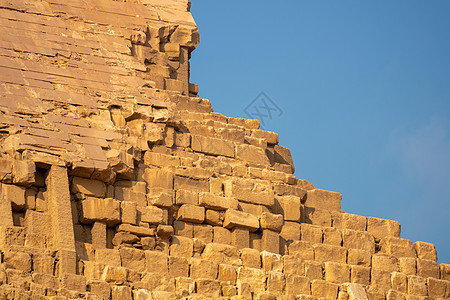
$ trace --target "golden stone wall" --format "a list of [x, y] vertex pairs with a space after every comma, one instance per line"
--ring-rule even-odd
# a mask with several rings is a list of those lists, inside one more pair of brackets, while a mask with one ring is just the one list
[[200, 41], [188, 0], [138, 0], [125, 2], [108, 0], [2, 0], [0, 4], [0, 254], [0, 299], [301, 299], [444, 299], [450, 297], [450, 264], [437, 264], [436, 250], [432, 244], [401, 239], [399, 222], [349, 214], [340, 209], [340, 193], [317, 189], [309, 182], [295, 178], [290, 150], [281, 146], [276, 133], [259, 130], [259, 121], [227, 117], [213, 111], [209, 101], [198, 97], [198, 86], [189, 82], [189, 56]]

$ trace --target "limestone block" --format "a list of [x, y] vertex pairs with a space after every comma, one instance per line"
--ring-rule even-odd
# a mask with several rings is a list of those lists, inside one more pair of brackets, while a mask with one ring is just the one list
[[235, 226], [239, 226], [247, 228], [251, 231], [256, 231], [259, 227], [259, 221], [257, 217], [248, 213], [242, 212], [236, 210], [230, 209], [228, 209], [225, 213], [223, 226], [228, 229], [234, 228]]
[[261, 268], [261, 260], [260, 253], [258, 250], [249, 248], [244, 248], [240, 250], [241, 259], [244, 266], [251, 268]]
[[253, 215], [258, 216], [262, 215], [262, 213], [266, 212], [270, 212], [269, 208], [266, 207], [266, 206], [247, 203], [241, 201], [240, 203], [239, 201], [239, 208], [238, 210], [249, 213]]
[[341, 209], [341, 202], [342, 196], [340, 193], [334, 192], [318, 189], [315, 189], [307, 191], [305, 206], [332, 211], [337, 211]]
[[54, 258], [48, 255], [38, 255], [34, 256], [33, 254], [33, 271], [39, 273], [50, 275], [54, 275], [54, 270], [55, 260]]
[[130, 287], [126, 286], [112, 286], [111, 289], [111, 300], [132, 300], [132, 291]]
[[73, 177], [72, 179], [71, 190], [72, 193], [81, 193], [87, 196], [98, 197], [103, 198], [101, 197], [105, 197], [106, 193], [106, 184], [103, 182], [98, 180], [94, 180], [78, 177]]
[[63, 274], [61, 280], [61, 287], [69, 290], [81, 292], [85, 292], [86, 290], [86, 279], [84, 276], [72, 274]]
[[450, 281], [450, 264], [441, 263], [440, 266], [440, 279], [446, 280]]
[[239, 250], [236, 248], [228, 245], [222, 244], [211, 243], [206, 245], [204, 250], [202, 254], [202, 259], [206, 260], [210, 260], [215, 262], [219, 264], [234, 264], [238, 265], [242, 263], [240, 257]]
[[240, 201], [265, 206], [269, 208], [274, 207], [274, 193], [272, 187], [268, 184], [257, 181], [245, 179], [240, 179], [235, 178], [224, 181], [224, 192], [226, 197], [236, 198]]
[[194, 191], [186, 190], [180, 189], [182, 190], [176, 190], [176, 198], [175, 200], [177, 205], [189, 204], [194, 205], [198, 205], [199, 197], [199, 193], [198, 193]]
[[236, 158], [240, 160], [245, 161], [251, 164], [257, 165], [266, 166], [270, 164], [269, 160], [263, 148], [262, 148], [247, 144], [237, 144], [236, 151]]
[[220, 285], [219, 281], [208, 279], [197, 279], [196, 281], [197, 293], [204, 295], [213, 299], [217, 299], [220, 297], [221, 293]]
[[142, 207], [138, 206], [137, 208], [138, 212], [138, 221], [151, 224], [163, 224], [164, 222], [164, 213], [162, 209], [155, 206], [146, 206]]
[[270, 271], [269, 271], [267, 275], [267, 291], [268, 291], [275, 294], [279, 294], [283, 292], [285, 288], [285, 278], [284, 274], [280, 272]]
[[137, 225], [137, 203], [135, 202], [128, 201], [124, 201], [122, 202], [121, 203], [121, 219], [122, 223], [134, 225]]
[[292, 256], [299, 258], [297, 259], [310, 260], [314, 260], [314, 249], [310, 242], [304, 241], [294, 241], [289, 245], [288, 250], [289, 255]]
[[[175, 190], [179, 190], [184, 189], [199, 193], [200, 192], [209, 192], [209, 182], [205, 177], [209, 177], [211, 175], [209, 172], [202, 170], [198, 168], [192, 168], [188, 170], [191, 170], [194, 174], [185, 176], [192, 176], [188, 177], [175, 175], [174, 178], [174, 186]], [[205, 178], [206, 179], [198, 179], [197, 177]], [[193, 171], [197, 171], [201, 174], [198, 174]], [[195, 177], [195, 179], [191, 177]]]
[[196, 279], [203, 278], [212, 280], [216, 280], [217, 279], [219, 266], [216, 262], [195, 258], [191, 258], [190, 261], [190, 272], [189, 274], [191, 278]]
[[36, 200], [37, 188], [32, 187], [27, 189], [26, 188], [25, 194], [26, 208], [29, 209], [33, 210], [36, 209]]
[[273, 231], [280, 232], [283, 226], [284, 221], [283, 220], [283, 216], [279, 214], [274, 214], [266, 212], [261, 213], [260, 222], [262, 230], [263, 229], [269, 229]]
[[368, 251], [363, 250], [359, 249], [348, 249], [347, 259], [347, 263], [350, 265], [359, 265], [369, 267], [371, 266], [372, 256], [372, 254]]
[[290, 170], [288, 171], [293, 174], [295, 170], [293, 160], [289, 149], [288, 148], [277, 145], [275, 145], [274, 148], [274, 159], [275, 163], [278, 163], [284, 165], [288, 165]]
[[300, 222], [301, 218], [301, 198], [294, 196], [275, 196], [275, 204], [273, 210], [274, 213], [284, 215], [284, 220], [289, 221]]
[[126, 247], [124, 247], [119, 250], [120, 252], [122, 264], [123, 267], [139, 272], [143, 272], [145, 269], [145, 254], [143, 250]]
[[121, 267], [121, 255], [119, 251], [120, 250], [112, 249], [97, 249], [95, 252], [95, 261], [106, 265], [118, 267]]
[[328, 282], [323, 280], [313, 280], [311, 283], [311, 293], [313, 296], [326, 298], [327, 299], [336, 299], [338, 294], [338, 285], [333, 283]]
[[3, 252], [3, 263], [6, 268], [11, 268], [15, 269], [20, 270], [27, 273], [31, 272], [32, 262], [30, 255], [27, 253], [23, 252], [7, 251], [8, 252]]
[[320, 226], [302, 223], [301, 226], [301, 237], [300, 237], [302, 241], [307, 241], [311, 243], [312, 244], [321, 244], [322, 242], [322, 238], [323, 234], [322, 229]]
[[183, 257], [179, 257], [169, 256], [168, 264], [168, 268], [169, 274], [172, 277], [188, 277], [189, 271], [189, 264], [187, 259]]
[[382, 254], [383, 253], [389, 254], [398, 257], [409, 257], [416, 258], [417, 255], [410, 240], [404, 239], [398, 237], [394, 237], [388, 236], [389, 237], [382, 238], [380, 244]]
[[145, 251], [145, 271], [149, 273], [154, 273], [164, 275], [164, 274], [168, 274], [168, 255], [162, 252], [158, 251]]
[[204, 221], [205, 217], [205, 211], [204, 207], [197, 206], [193, 205], [185, 204], [186, 205], [182, 205], [178, 211], [178, 219], [184, 221], [186, 221], [194, 223], [201, 223]]
[[205, 218], [205, 222], [211, 225], [216, 226], [222, 226], [223, 224], [223, 220], [224, 214], [223, 212], [219, 212], [214, 210], [208, 210], [210, 209], [206, 210]]
[[225, 264], [219, 264], [218, 271], [218, 280], [224, 282], [224, 281], [232, 283], [233, 285], [236, 283], [237, 275], [237, 267], [231, 265]]
[[266, 251], [262, 251], [260, 254], [261, 257], [262, 267], [265, 271], [269, 271], [282, 272], [283, 270], [283, 263], [282, 256], [278, 254], [273, 253]]
[[174, 230], [174, 234], [179, 236], [183, 236], [191, 238], [193, 238], [194, 230], [194, 224], [186, 222], [180, 221], [174, 221], [173, 224]]
[[381, 270], [385, 270], [391, 272], [398, 272], [399, 270], [399, 262], [397, 258], [391, 255], [389, 255], [377, 253], [372, 256], [372, 268]]
[[323, 267], [322, 263], [321, 263], [314, 261], [305, 260], [304, 263], [305, 273], [305, 277], [309, 278], [310, 280], [317, 279], [323, 279]]
[[[24, 209], [26, 204], [25, 193], [25, 188], [21, 186], [6, 184], [1, 184], [1, 193], [0, 197], [4, 198], [0, 201], [9, 201], [12, 208], [12, 209], [16, 211]], [[11, 210], [6, 208], [6, 214]], [[5, 216], [9, 221], [9, 219], [5, 214]], [[9, 225], [5, 223], [4, 225]], [[8, 205], [4, 206], [7, 207]]]
[[188, 258], [193, 256], [193, 241], [192, 239], [180, 236], [172, 236], [170, 248], [170, 255], [172, 256], [183, 257]]
[[111, 288], [109, 284], [105, 282], [98, 280], [91, 280], [87, 282], [87, 289], [95, 295], [100, 297], [104, 299], [110, 299], [111, 295]]
[[221, 286], [222, 292], [223, 297], [231, 297], [231, 299], [235, 299], [237, 295], [237, 287], [233, 285], [229, 284], [226, 282], [221, 282]]
[[122, 232], [127, 232], [137, 236], [155, 236], [155, 229], [153, 228], [148, 228], [140, 226], [135, 226], [128, 224], [122, 224], [116, 227], [118, 234]]
[[133, 202], [140, 206], [147, 206], [146, 186], [145, 182], [125, 181], [120, 181], [116, 183], [114, 190], [114, 198], [121, 201]]
[[371, 270], [371, 285], [386, 291], [387, 290], [391, 289], [391, 272], [383, 269], [379, 269], [373, 268]]
[[250, 241], [249, 232], [248, 228], [237, 226], [238, 227], [233, 227], [231, 230], [231, 245], [239, 249], [248, 248], [250, 247]]
[[256, 232], [252, 232], [254, 233], [250, 233], [249, 238], [250, 236], [250, 248], [257, 249], [259, 251], [261, 251], [261, 234], [260, 234]]
[[[53, 247], [58, 251], [57, 255], [59, 258], [59, 274], [69, 273], [74, 275], [76, 272], [76, 255], [74, 231], [72, 222], [68, 222], [72, 217], [70, 198], [69, 182], [66, 168], [56, 166], [52, 166], [46, 179], [48, 198], [48, 210], [51, 217], [52, 230], [51, 232]], [[120, 220], [120, 210], [119, 212], [119, 222]]]
[[326, 281], [334, 283], [340, 283], [349, 282], [350, 280], [350, 269], [349, 265], [339, 263], [331, 262], [325, 262], [324, 265], [324, 277]]
[[341, 246], [342, 242], [342, 235], [340, 230], [336, 228], [330, 227], [327, 227], [323, 228], [323, 242], [324, 244], [328, 244], [336, 246]]
[[365, 285], [369, 285], [370, 283], [370, 279], [371, 271], [370, 267], [368, 267], [360, 265], [352, 265], [351, 268], [351, 275], [350, 273], [351, 281], [352, 283], [356, 283]]
[[331, 227], [332, 225], [332, 220], [330, 211], [323, 209], [314, 208], [305, 206], [301, 206], [301, 222], [320, 226], [325, 227]]
[[193, 150], [197, 152], [201, 152], [207, 154], [219, 156], [234, 157], [235, 155], [234, 143], [230, 141], [209, 137], [198, 135], [191, 135], [191, 146]]
[[300, 234], [301, 230], [300, 228], [300, 224], [296, 222], [290, 222], [286, 221], [283, 225], [280, 235], [284, 240], [292, 240], [296, 241], [300, 240]]
[[133, 292], [133, 299], [136, 300], [142, 300], [153, 299], [151, 291], [143, 289], [135, 289], [131, 292]]
[[384, 291], [374, 286], [370, 286], [366, 288], [366, 292], [369, 299], [379, 300], [383, 300], [387, 299], [384, 297], [386, 296]]
[[228, 229], [221, 227], [213, 227], [213, 241], [214, 243], [218, 243], [230, 245], [231, 243], [231, 233]]
[[407, 275], [404, 274], [399, 272], [392, 272], [391, 275], [391, 285], [392, 289], [398, 291], [402, 293], [407, 293]]
[[347, 229], [342, 229], [343, 247], [357, 249], [365, 250], [371, 253], [375, 253], [375, 241], [372, 235], [366, 232]]
[[408, 281], [408, 294], [412, 295], [421, 296], [427, 296], [427, 288], [425, 279], [419, 276], [414, 276], [410, 275], [407, 277]]
[[159, 188], [156, 188], [149, 191], [151, 192], [147, 194], [147, 201], [149, 205], [152, 205], [163, 208], [168, 208], [172, 206], [173, 204], [174, 195], [173, 190], [167, 190]]
[[97, 198], [89, 197], [82, 201], [82, 211], [81, 222], [87, 224], [91, 223], [95, 221], [100, 221], [105, 223], [111, 227], [121, 222], [120, 211], [120, 202], [116, 200], [109, 198], [104, 199], [102, 198]]
[[397, 221], [382, 219], [371, 217], [367, 217], [367, 231], [373, 235], [375, 239], [375, 241], [379, 241], [383, 238], [390, 236], [395, 237], [400, 237], [400, 223]]
[[203, 193], [199, 193], [199, 205], [209, 209], [219, 210], [223, 210], [232, 209], [237, 210], [238, 208], [238, 200], [231, 198], [218, 196], [211, 193], [207, 193], [201, 192]]
[[[297, 257], [289, 255], [283, 255], [282, 258], [283, 267], [283, 271], [285, 275], [290, 274], [292, 274], [300, 276], [305, 276], [305, 269], [304, 262], [302, 259], [298, 259]], [[264, 270], [266, 270], [265, 267]]]
[[191, 294], [195, 293], [195, 282], [192, 278], [178, 277], [176, 278], [175, 279], [175, 290], [176, 294], [180, 297], [186, 297]]
[[434, 245], [433, 244], [420, 241], [418, 241], [413, 244], [413, 247], [416, 252], [418, 258], [422, 259], [426, 259], [430, 260], [437, 261], [437, 253]]
[[293, 274], [287, 274], [289, 275], [285, 275], [285, 290], [286, 294], [291, 295], [298, 295], [302, 294], [306, 295], [310, 294], [310, 283], [308, 278], [306, 277]]
[[147, 183], [147, 187], [150, 189], [157, 188], [169, 189], [170, 190], [174, 188], [174, 177], [172, 173], [168, 171], [160, 169], [152, 169], [148, 168], [144, 170], [143, 178], [146, 183]]
[[386, 300], [405, 300], [406, 298], [406, 294], [403, 293], [396, 290], [391, 289], [387, 292], [386, 296]]
[[367, 219], [366, 217], [353, 214], [339, 212], [337, 211], [333, 211], [332, 213], [331, 211], [332, 217], [333, 227], [335, 227], [341, 229], [348, 229], [360, 231], [365, 231], [366, 229], [367, 224]]
[[157, 233], [158, 237], [162, 238], [163, 239], [167, 239], [174, 234], [174, 229], [172, 226], [168, 225], [158, 225], [157, 229]]
[[244, 283], [246, 283], [250, 285], [250, 291], [256, 293], [265, 291], [266, 283], [266, 276], [264, 271], [260, 269], [251, 268], [243, 267], [239, 267], [237, 273], [237, 282]]
[[400, 257], [399, 260], [400, 272], [401, 272], [407, 275], [416, 275], [417, 273], [417, 267], [416, 260], [415, 258], [405, 257]]
[[439, 267], [439, 265], [433, 260], [421, 259], [417, 259], [417, 275], [418, 275], [425, 278], [431, 277], [432, 278], [439, 279], [440, 272]]
[[314, 256], [316, 261], [320, 262], [324, 262], [328, 261], [331, 262], [346, 263], [347, 255], [347, 250], [346, 248], [329, 245], [323, 244], [315, 244], [317, 245], [313, 245], [314, 251]]
[[448, 287], [448, 281], [441, 280], [433, 278], [427, 278], [427, 282], [428, 296], [435, 298], [442, 298], [446, 297], [446, 290]]
[[35, 163], [31, 160], [14, 160], [12, 164], [12, 168], [13, 182], [16, 184], [20, 185], [29, 186], [35, 183], [35, 176], [36, 170]]
[[261, 242], [261, 250], [266, 251], [277, 254], [279, 254], [280, 250], [280, 237], [278, 233], [277, 232], [266, 229], [267, 230], [263, 230], [263, 232]]
[[92, 244], [95, 249], [103, 249], [107, 247], [107, 228], [105, 223], [101, 222], [94, 222], [91, 229], [91, 238]]

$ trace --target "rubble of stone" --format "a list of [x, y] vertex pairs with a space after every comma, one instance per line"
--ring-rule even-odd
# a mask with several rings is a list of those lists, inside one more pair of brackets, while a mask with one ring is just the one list
[[399, 222], [344, 213], [340, 208], [341, 194], [316, 188], [310, 182], [296, 178], [290, 150], [281, 146], [276, 133], [259, 130], [259, 121], [227, 117], [213, 111], [209, 101], [198, 97], [198, 86], [189, 82], [189, 57], [199, 42], [198, 29], [189, 11], [191, 2], [184, 0], [86, 1], [82, 0], [7, 0], [0, 3], [0, 235], [0, 299], [110, 299], [114, 300], [169, 299], [272, 299], [283, 300], [306, 299], [450, 299], [450, 264], [438, 264], [435, 245], [401, 239]]

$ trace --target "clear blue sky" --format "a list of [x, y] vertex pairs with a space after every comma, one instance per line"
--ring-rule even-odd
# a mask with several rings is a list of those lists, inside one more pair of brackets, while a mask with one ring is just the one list
[[265, 129], [279, 133], [280, 144], [290, 148], [296, 168], [295, 176], [309, 181], [319, 188], [337, 191], [343, 194], [342, 209], [350, 213], [399, 220], [402, 225], [402, 237], [434, 243], [438, 251], [438, 262], [450, 262], [450, 1], [301, 1], [297, 0], [275, 1], [219, 1], [193, 0], [191, 9], [200, 31], [201, 42], [191, 58], [191, 81], [200, 85], [200, 97], [211, 99], [214, 110], [228, 116], [246, 117], [244, 109], [263, 90], [284, 113], [266, 121]]

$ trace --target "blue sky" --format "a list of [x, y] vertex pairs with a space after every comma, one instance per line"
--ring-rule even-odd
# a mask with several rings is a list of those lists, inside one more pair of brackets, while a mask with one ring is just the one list
[[399, 220], [402, 225], [402, 237], [434, 243], [438, 251], [438, 261], [450, 263], [450, 131], [450, 1], [294, 1], [220, 1], [193, 0], [191, 9], [200, 31], [201, 43], [191, 57], [191, 81], [200, 85], [200, 97], [211, 99], [214, 110], [228, 116], [246, 117], [245, 108], [260, 92], [264, 92], [282, 111], [282, 115], [265, 118], [265, 129], [279, 133], [280, 144], [290, 148], [296, 168], [295, 176], [309, 181], [319, 188], [336, 191], [343, 194], [342, 209], [350, 213]]

